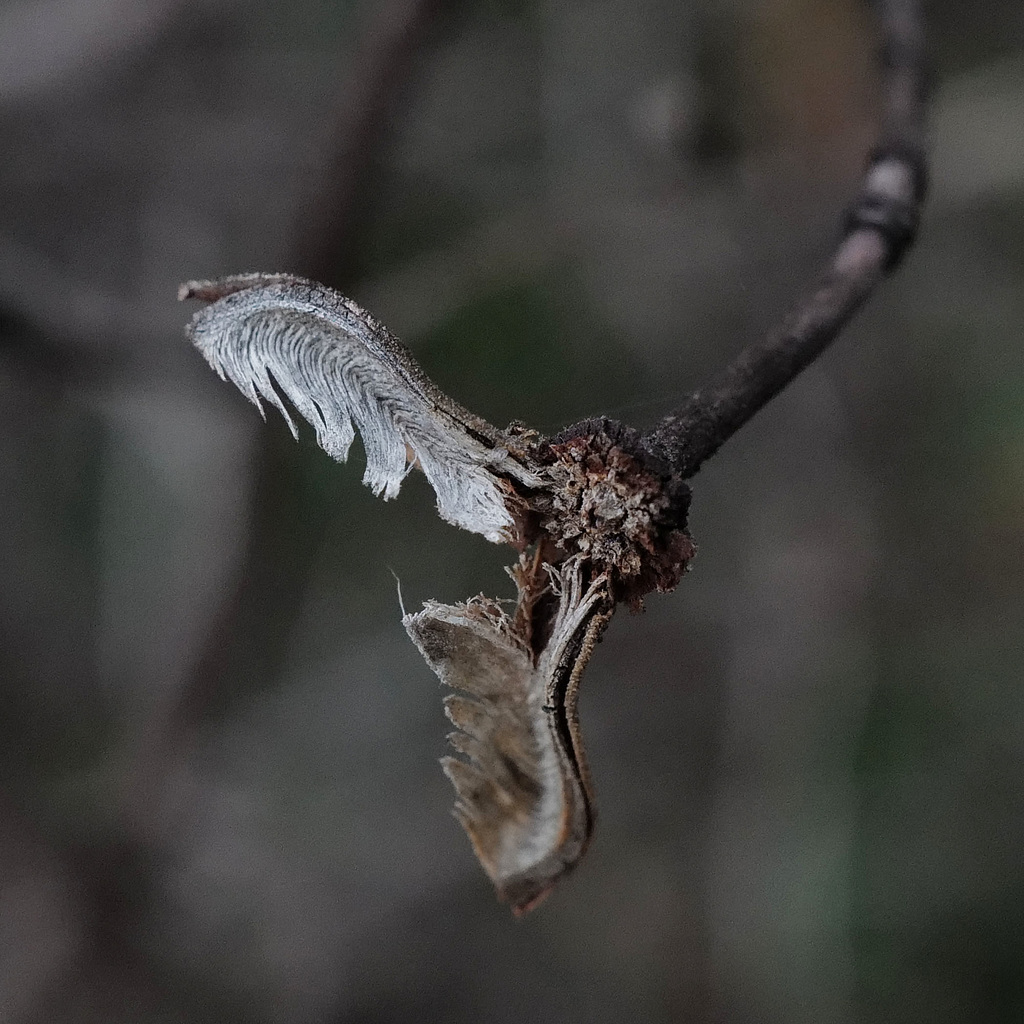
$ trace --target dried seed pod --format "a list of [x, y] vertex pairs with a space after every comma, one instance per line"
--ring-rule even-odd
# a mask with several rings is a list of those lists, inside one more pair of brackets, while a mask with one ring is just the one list
[[421, 468], [436, 491], [439, 513], [451, 523], [518, 548], [521, 559], [511, 572], [519, 591], [514, 613], [508, 616], [497, 602], [481, 597], [453, 607], [430, 602], [402, 622], [440, 680], [457, 690], [444, 703], [456, 730], [449, 738], [458, 756], [442, 759], [457, 794], [455, 811], [500, 896], [519, 914], [535, 906], [583, 855], [594, 821], [590, 780], [575, 708], [582, 672], [619, 599], [637, 605], [645, 592], [674, 587], [694, 550], [685, 528], [686, 486], [652, 465], [622, 431], [607, 433], [608, 421], [588, 421], [553, 443], [520, 426], [501, 431], [465, 410], [432, 384], [406, 349], [379, 322], [350, 300], [322, 286], [283, 274], [252, 274], [182, 285], [181, 296], [212, 303], [197, 313], [187, 329], [190, 338], [221, 377], [229, 379], [262, 410], [261, 398], [276, 406], [295, 431], [284, 397], [313, 425], [322, 448], [343, 462], [358, 429], [368, 456], [364, 482], [382, 497], [392, 498], [413, 466]]

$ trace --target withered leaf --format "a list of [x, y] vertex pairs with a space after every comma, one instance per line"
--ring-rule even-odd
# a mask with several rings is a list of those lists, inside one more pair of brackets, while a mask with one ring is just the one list
[[[446, 712], [457, 729], [448, 739], [463, 758], [447, 757], [442, 763], [458, 794], [455, 811], [470, 837], [476, 853], [500, 895], [519, 914], [536, 905], [564, 873], [576, 864], [588, 843], [593, 822], [589, 774], [576, 720], [576, 694], [579, 676], [596, 639], [609, 619], [611, 607], [606, 578], [585, 586], [579, 558], [573, 558], [557, 569], [547, 567], [557, 588], [559, 600], [550, 638], [536, 658], [516, 623], [496, 603], [480, 598], [453, 607], [430, 601], [421, 612], [403, 617], [408, 633], [443, 682], [460, 692], [445, 698]], [[532, 599], [521, 591], [520, 602]]]

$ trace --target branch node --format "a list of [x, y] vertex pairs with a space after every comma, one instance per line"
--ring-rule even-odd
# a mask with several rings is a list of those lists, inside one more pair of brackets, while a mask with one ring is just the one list
[[843, 239], [858, 230], [871, 229], [880, 233], [886, 241], [888, 254], [884, 267], [885, 273], [895, 268], [915, 238], [920, 220], [920, 209], [927, 190], [927, 171], [923, 152], [916, 146], [892, 144], [878, 147], [870, 156], [861, 194], [845, 213], [843, 224]]

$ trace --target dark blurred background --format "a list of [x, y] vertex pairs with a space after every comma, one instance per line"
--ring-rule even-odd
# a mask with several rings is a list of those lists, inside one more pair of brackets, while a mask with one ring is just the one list
[[402, 631], [394, 572], [407, 604], [510, 592], [505, 551], [441, 523], [422, 478], [385, 505], [360, 486], [361, 453], [341, 467], [220, 382], [184, 340], [180, 280], [251, 270], [307, 272], [344, 289], [407, 341], [430, 374], [459, 401], [500, 425], [515, 417], [550, 432], [591, 413], [648, 425], [776, 320], [825, 257], [875, 131], [874, 24], [861, 0], [600, 0], [269, 0], [3, 0], [0, 32], [0, 1021], [150, 1024], [455, 1021], [1018, 1021], [1024, 1018], [1024, 344], [1024, 9], [1018, 0], [931, 3], [933, 188], [918, 248], [835, 347], [719, 453], [694, 480], [695, 569], [674, 595], [650, 597], [645, 614], [620, 613], [590, 667], [581, 706], [599, 802], [599, 827], [587, 860], [539, 911], [517, 922], [498, 904], [450, 810], [453, 796], [436, 763], [446, 746], [440, 687]]

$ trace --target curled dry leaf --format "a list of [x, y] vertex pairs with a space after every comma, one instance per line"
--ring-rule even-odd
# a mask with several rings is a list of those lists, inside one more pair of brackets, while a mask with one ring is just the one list
[[458, 795], [455, 810], [499, 896], [519, 914], [535, 906], [582, 856], [594, 827], [591, 786], [576, 710], [581, 674], [618, 601], [638, 605], [645, 593], [673, 588], [695, 552], [685, 522], [689, 493], [685, 484], [641, 449], [634, 433], [603, 420], [586, 421], [550, 440], [520, 427], [500, 430], [461, 407], [432, 384], [406, 349], [370, 314], [329, 288], [287, 275], [252, 274], [183, 285], [179, 296], [209, 302], [193, 318], [187, 334], [220, 376], [231, 381], [262, 410], [261, 399], [275, 405], [296, 432], [284, 398], [315, 428], [320, 447], [343, 462], [358, 429], [366, 451], [365, 483], [385, 499], [394, 497], [410, 469], [421, 468], [435, 490], [442, 518], [491, 540], [511, 543], [521, 554], [512, 572], [518, 596], [511, 616], [495, 601], [482, 596], [452, 607], [433, 602], [402, 620], [410, 636], [440, 679], [455, 690], [444, 703], [456, 730], [448, 737], [458, 756], [442, 760]]
[[[497, 603], [481, 597], [453, 607], [429, 602], [422, 612], [403, 618], [408, 633], [441, 680], [459, 692], [446, 698], [446, 712], [458, 730], [448, 737], [462, 758], [446, 757], [442, 763], [458, 794], [455, 812], [470, 837], [478, 857], [500, 894], [518, 914], [532, 908], [548, 893], [556, 880], [577, 862], [589, 841], [593, 820], [589, 774], [576, 718], [576, 695], [582, 671], [613, 610], [606, 576], [586, 584], [581, 559], [575, 555], [558, 568], [543, 566], [558, 603], [549, 639], [536, 657], [519, 621], [506, 615]], [[523, 572], [518, 605], [530, 599], [524, 588], [531, 579]]]

